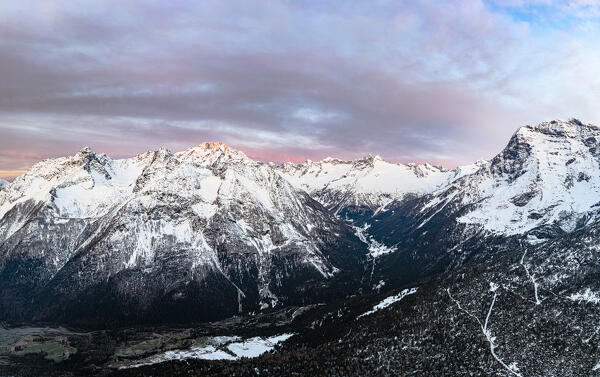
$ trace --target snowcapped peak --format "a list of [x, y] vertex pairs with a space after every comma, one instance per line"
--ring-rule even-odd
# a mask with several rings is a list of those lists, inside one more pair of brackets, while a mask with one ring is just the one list
[[174, 154], [171, 151], [164, 147], [160, 147], [155, 153], [156, 156], [158, 157], [165, 158], [170, 157]]
[[197, 163], [202, 165], [211, 166], [218, 163], [227, 162], [250, 162], [254, 161], [250, 159], [242, 152], [234, 149], [220, 142], [205, 142], [181, 152], [175, 154], [180, 160]]
[[90, 147], [88, 146], [84, 146], [83, 148], [79, 150], [78, 154], [83, 155], [90, 154], [94, 153]]
[[461, 177], [473, 174], [486, 166], [490, 163], [488, 160], [481, 159], [471, 164], [456, 167], [453, 171], [455, 174], [455, 179], [461, 178]]
[[549, 135], [571, 137], [577, 137], [588, 132], [600, 132], [600, 128], [590, 123], [585, 123], [575, 118], [572, 118], [568, 120], [554, 120], [545, 122], [535, 125], [529, 125], [521, 127], [517, 130], [516, 135], [531, 136], [535, 134]]
[[572, 231], [579, 224], [588, 221], [593, 215], [600, 190], [600, 180], [597, 175], [600, 170], [600, 128], [575, 119], [544, 122], [533, 126], [529, 125], [519, 128], [502, 152], [495, 156], [488, 165], [481, 164], [481, 168], [466, 183], [465, 196], [462, 204], [477, 204], [475, 210], [461, 218], [462, 223], [483, 224], [487, 229], [508, 234], [522, 233], [541, 226], [555, 224], [565, 231]]
[[91, 160], [96, 159], [97, 157], [101, 159], [106, 156], [102, 154], [101, 155], [97, 155], [89, 146], [86, 146], [82, 148], [72, 157], [67, 157], [67, 159], [71, 159], [75, 163], [84, 163]]
[[353, 161], [353, 163], [354, 167], [359, 168], [370, 168], [374, 167], [375, 163], [379, 162], [383, 162], [384, 160], [378, 155], [377, 155], [368, 154], [363, 157]]
[[363, 157], [357, 160], [360, 161], [383, 161], [383, 159], [378, 155], [374, 155], [369, 153]]
[[600, 150], [600, 128], [588, 123], [584, 123], [576, 119], [565, 120], [555, 120], [534, 125], [529, 125], [519, 128], [511, 138], [508, 144], [501, 153], [494, 157], [490, 164], [491, 172], [495, 175], [508, 175], [512, 180], [530, 169], [531, 165], [545, 168], [540, 173], [548, 172], [550, 174], [554, 170], [553, 166], [570, 166], [577, 159], [592, 161], [597, 160]]
[[441, 166], [435, 166], [428, 163], [423, 163], [419, 164], [415, 163], [411, 164], [405, 165], [409, 167], [419, 176], [425, 176], [432, 173], [445, 172], [449, 171]]
[[217, 151], [217, 150], [221, 151], [225, 151], [226, 150], [231, 151], [232, 149], [227, 145], [221, 142], [216, 141], [214, 142], [206, 142], [199, 144], [196, 148], [207, 150]]
[[153, 151], [148, 151], [137, 155], [133, 158], [139, 162], [146, 161], [146, 163], [150, 163], [154, 161], [161, 160], [165, 161], [166, 160], [173, 156], [173, 153], [165, 147], [162, 147], [157, 150]]
[[[106, 155], [102, 153], [98, 153], [94, 152], [91, 148], [86, 146], [79, 151], [73, 156], [64, 158], [68, 166], [81, 166], [83, 169], [88, 171], [95, 166], [98, 167], [103, 167], [111, 164], [112, 159]], [[61, 161], [60, 157], [59, 159], [53, 160], [47, 160], [50, 161]], [[103, 173], [104, 174], [109, 175], [108, 171]], [[102, 171], [104, 168], [101, 168]], [[51, 164], [54, 162], [50, 162]]]
[[349, 162], [347, 161], [332, 157], [329, 156], [323, 159], [324, 160], [319, 161], [319, 163], [324, 164], [348, 164]]

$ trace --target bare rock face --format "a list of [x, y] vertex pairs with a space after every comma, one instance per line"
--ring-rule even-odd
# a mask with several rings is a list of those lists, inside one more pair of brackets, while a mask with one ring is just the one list
[[[40, 162], [0, 193], [0, 310], [5, 318], [15, 320], [33, 319], [88, 323], [92, 324], [104, 321], [201, 321], [288, 304], [320, 300], [330, 293], [325, 289], [350, 271], [361, 271], [365, 248], [348, 226], [338, 220], [306, 193], [296, 189], [271, 168], [219, 143], [206, 143], [177, 154], [161, 149], [118, 161], [84, 148], [74, 156]], [[339, 289], [350, 289], [351, 282]]]

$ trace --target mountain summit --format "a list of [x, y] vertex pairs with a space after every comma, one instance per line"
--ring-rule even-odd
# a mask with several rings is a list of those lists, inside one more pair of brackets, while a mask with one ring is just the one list
[[206, 142], [182, 152], [176, 153], [176, 157], [182, 160], [208, 166], [214, 166], [219, 164], [236, 163], [255, 163], [255, 161], [251, 160], [242, 152], [234, 149], [220, 142]]
[[600, 128], [572, 119], [568, 121], [545, 122], [538, 125], [521, 127], [513, 136], [504, 150], [493, 159], [487, 168], [460, 186], [464, 193], [463, 204], [467, 205], [471, 204], [472, 210], [460, 218], [461, 222], [472, 224], [481, 224], [490, 231], [507, 234], [523, 233], [537, 228], [553, 226], [565, 232], [569, 232], [597, 218], [600, 188]]

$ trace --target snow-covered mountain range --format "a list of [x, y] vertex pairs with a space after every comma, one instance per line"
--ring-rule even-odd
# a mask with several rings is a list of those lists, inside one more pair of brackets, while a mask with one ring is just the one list
[[423, 197], [419, 209], [424, 219], [416, 224], [421, 228], [439, 213], [448, 210], [458, 214], [457, 221], [470, 227], [479, 228], [491, 233], [509, 236], [528, 233], [543, 236], [542, 229], [569, 232], [588, 223], [597, 218], [600, 201], [600, 128], [573, 119], [568, 121], [555, 121], [542, 123], [538, 125], [521, 127], [512, 137], [505, 149], [490, 161], [480, 165], [475, 172], [455, 180], [442, 188]]
[[[201, 320], [305, 300], [304, 291], [332, 279], [343, 270], [359, 268], [364, 246], [347, 226], [303, 192], [297, 190], [271, 168], [219, 143], [206, 143], [176, 154], [163, 149], [116, 161], [85, 147], [74, 156], [40, 162], [0, 192], [0, 237], [2, 309], [17, 316], [27, 312], [27, 308], [13, 304], [15, 292], [21, 292], [39, 306], [35, 314], [38, 318], [71, 317], [82, 310], [81, 302], [86, 300], [89, 313], [103, 300], [115, 306], [114, 311], [152, 317], [154, 309], [176, 313], [182, 307]], [[79, 308], [70, 307], [75, 300]], [[23, 271], [36, 271], [27, 276]]]
[[1, 191], [3, 187], [9, 184], [9, 182], [3, 179], [0, 179], [0, 189]]
[[470, 260], [503, 250], [518, 249], [562, 236], [597, 221], [600, 198], [600, 128], [573, 119], [522, 127], [513, 135], [506, 148], [493, 159], [450, 170], [426, 164], [392, 163], [371, 155], [350, 162], [331, 158], [316, 162], [274, 164], [258, 162], [221, 143], [204, 143], [177, 154], [163, 149], [124, 159], [113, 159], [85, 148], [73, 156], [42, 161], [0, 191], [0, 311], [5, 317], [71, 321], [75, 318], [89, 318], [91, 322], [116, 318], [120, 320], [149, 319], [204, 320], [295, 303], [313, 302], [370, 288], [378, 281], [401, 284], [464, 265]]
[[377, 156], [368, 156], [351, 162], [330, 158], [318, 162], [288, 163], [274, 166], [294, 186], [305, 190], [326, 207], [337, 213], [352, 206], [372, 209], [373, 215], [386, 211], [391, 203], [397, 204], [407, 198], [428, 197], [420, 211], [431, 215], [418, 225], [422, 226], [434, 217], [428, 209], [443, 210], [446, 206], [460, 208], [464, 213], [458, 218], [458, 222], [484, 228], [493, 233], [507, 235], [521, 234], [543, 227], [553, 227], [568, 232], [595, 218], [600, 200], [600, 170], [599, 157], [600, 128], [573, 119], [566, 121], [554, 121], [522, 127], [514, 134], [506, 148], [490, 161], [483, 161], [449, 170], [427, 164], [403, 164], [386, 162]]
[[[284, 374], [387, 376], [403, 375], [562, 376], [598, 376], [600, 371], [599, 345], [600, 263], [600, 221], [598, 214], [600, 168], [598, 150], [600, 128], [574, 120], [550, 122], [519, 128], [501, 153], [474, 171], [424, 195], [412, 195], [388, 204], [383, 211], [366, 215], [364, 233], [395, 250], [367, 261], [373, 265], [378, 288], [389, 291], [379, 296], [365, 295], [331, 305], [296, 342], [287, 345], [274, 357], [234, 366], [226, 372], [267, 374], [276, 366], [284, 365]], [[297, 361], [287, 362], [296, 355], [303, 355]], [[219, 370], [216, 364], [208, 371]]]

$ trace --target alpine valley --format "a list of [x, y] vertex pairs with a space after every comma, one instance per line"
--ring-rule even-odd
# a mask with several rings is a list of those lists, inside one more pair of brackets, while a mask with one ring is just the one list
[[2, 375], [307, 376], [600, 376], [600, 128], [574, 119], [519, 127], [503, 150], [493, 158], [450, 170], [428, 164], [396, 164], [372, 155], [350, 161], [333, 158], [299, 163], [262, 163], [221, 143], [204, 143], [177, 154], [164, 149], [116, 160], [85, 147], [73, 156], [42, 161], [10, 183], [0, 181], [0, 371]]

